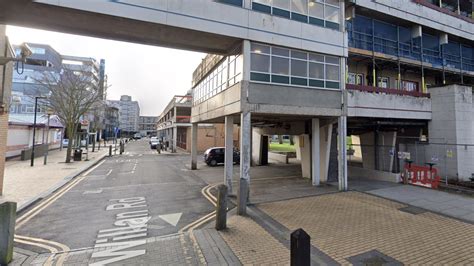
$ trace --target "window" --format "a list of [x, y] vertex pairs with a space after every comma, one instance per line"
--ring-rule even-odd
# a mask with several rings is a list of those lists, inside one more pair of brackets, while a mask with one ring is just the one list
[[347, 83], [349, 84], [358, 85], [364, 85], [363, 82], [363, 74], [349, 73], [348, 75], [348, 79]]
[[339, 30], [340, 11], [339, 4], [339, 0], [265, 0], [252, 0], [252, 9], [258, 11], [306, 23]]
[[389, 78], [387, 77], [378, 77], [377, 79], [378, 83], [378, 87], [381, 88], [389, 88]]
[[252, 81], [285, 84], [291, 84], [297, 86], [327, 88], [336, 89], [340, 89], [340, 66], [338, 57], [331, 56], [327, 56], [320, 54], [309, 53], [302, 51], [289, 49], [278, 47], [273, 47], [252, 43], [251, 48], [251, 69], [250, 78]]
[[418, 82], [404, 80], [403, 79], [401, 83], [402, 87], [402, 90], [407, 91], [413, 92], [414, 91], [418, 91]]

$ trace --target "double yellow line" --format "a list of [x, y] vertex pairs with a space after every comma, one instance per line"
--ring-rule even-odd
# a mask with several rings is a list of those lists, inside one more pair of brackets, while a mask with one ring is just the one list
[[[56, 265], [63, 265], [65, 260], [70, 249], [69, 247], [63, 244], [53, 241], [30, 237], [15, 235], [15, 242], [27, 245], [35, 246], [44, 249], [49, 250], [52, 254], [48, 258], [45, 263], [45, 265], [53, 265], [53, 260], [55, 255], [59, 254]], [[57, 191], [54, 195], [47, 199], [43, 201], [35, 207], [27, 212], [17, 219], [15, 229], [18, 229], [33, 218], [42, 211], [48, 207], [58, 199], [70, 190], [76, 185], [84, 179], [87, 175], [105, 162], [105, 160], [96, 165], [68, 184]]]

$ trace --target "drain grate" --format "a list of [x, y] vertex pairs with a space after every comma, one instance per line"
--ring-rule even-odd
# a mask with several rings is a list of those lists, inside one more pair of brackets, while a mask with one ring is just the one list
[[427, 210], [418, 207], [412, 206], [408, 206], [406, 207], [400, 208], [399, 210], [403, 212], [409, 213], [415, 215], [421, 214], [427, 212]]
[[355, 266], [396, 266], [403, 265], [402, 263], [398, 261], [393, 258], [386, 255], [376, 250], [372, 250], [367, 252], [347, 258], [347, 260]]

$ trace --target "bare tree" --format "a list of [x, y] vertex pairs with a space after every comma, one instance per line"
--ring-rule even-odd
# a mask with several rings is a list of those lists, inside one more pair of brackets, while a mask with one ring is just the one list
[[39, 88], [43, 91], [47, 90], [49, 95], [46, 104], [60, 119], [66, 128], [67, 135], [69, 139], [69, 143], [66, 156], [66, 163], [70, 163], [73, 142], [76, 138], [77, 129], [81, 118], [99, 101], [101, 97], [99, 88], [93, 81], [92, 77], [85, 71], [69, 69], [62, 69], [61, 74], [46, 73], [38, 80]]

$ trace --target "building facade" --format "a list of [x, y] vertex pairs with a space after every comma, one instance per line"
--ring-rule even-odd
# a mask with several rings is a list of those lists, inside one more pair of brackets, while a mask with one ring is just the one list
[[158, 117], [154, 116], [140, 116], [139, 119], [139, 131], [142, 136], [156, 136], [157, 132], [157, 127]]
[[122, 95], [120, 100], [109, 100], [108, 104], [115, 107], [119, 109], [119, 127], [121, 132], [121, 136], [126, 136], [130, 137], [134, 134], [139, 132], [139, 119], [140, 109], [138, 101], [132, 101], [132, 97], [127, 95]]
[[119, 130], [119, 120], [120, 122], [119, 115], [119, 110], [118, 108], [113, 106], [107, 105], [105, 111], [105, 126], [104, 128], [103, 139], [108, 141], [114, 139], [116, 136], [116, 132], [118, 128]]
[[[191, 117], [192, 99], [192, 95], [187, 95], [183, 96], [174, 96], [158, 118], [157, 127], [157, 136], [162, 139], [165, 144], [170, 147], [172, 152], [176, 152], [177, 148], [190, 152], [191, 150], [191, 125], [190, 121]], [[214, 147], [219, 147], [224, 146], [225, 139], [224, 136], [224, 127], [220, 124], [199, 124], [198, 133], [199, 142], [197, 148], [198, 152], [203, 152], [209, 148]], [[238, 148], [238, 127], [235, 127], [234, 132], [235, 141], [234, 146]]]

